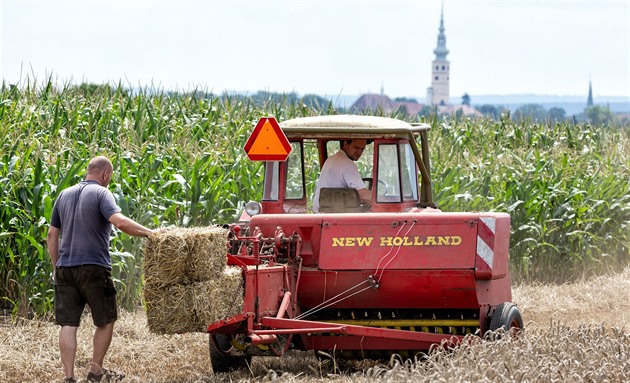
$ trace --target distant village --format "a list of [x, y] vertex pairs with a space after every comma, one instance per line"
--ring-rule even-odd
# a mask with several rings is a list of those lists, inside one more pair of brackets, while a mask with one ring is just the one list
[[231, 94], [224, 93], [223, 97], [245, 99], [261, 104], [269, 102], [282, 102], [299, 103], [303, 105], [336, 113], [351, 113], [396, 116], [403, 118], [442, 116], [450, 116], [456, 118], [488, 117], [497, 120], [501, 118], [509, 118], [513, 120], [529, 120], [535, 122], [551, 122], [570, 121], [575, 123], [586, 122], [594, 124], [612, 124], [630, 125], [630, 99], [614, 103], [614, 109], [609, 104], [603, 105], [594, 102], [591, 80], [589, 80], [587, 93], [585, 88], [584, 102], [575, 102], [537, 103], [536, 96], [532, 95], [532, 100], [524, 102], [522, 98], [516, 103], [509, 105], [499, 102], [472, 102], [471, 96], [466, 93], [461, 96], [461, 100], [452, 100], [450, 93], [450, 62], [447, 58], [449, 51], [446, 46], [446, 39], [444, 23], [444, 13], [442, 8], [436, 46], [433, 51], [435, 57], [431, 64], [431, 86], [427, 87], [425, 102], [420, 104], [415, 98], [399, 97], [392, 99], [386, 95], [382, 86], [379, 93], [368, 93], [352, 98], [351, 105], [314, 94], [300, 96], [296, 93], [278, 93], [266, 91], [259, 91], [253, 95]]
[[609, 107], [594, 104], [591, 81], [589, 81], [588, 95], [585, 99], [584, 109], [578, 113], [570, 115], [561, 107], [552, 107], [547, 110], [543, 105], [532, 103], [523, 105], [513, 112], [505, 107], [489, 104], [485, 104], [475, 107], [471, 107], [471, 98], [467, 93], [462, 96], [461, 103], [450, 103], [450, 62], [446, 57], [449, 52], [446, 46], [446, 39], [444, 23], [444, 13], [442, 8], [436, 48], [434, 50], [435, 58], [432, 62], [431, 81], [431, 86], [427, 88], [426, 103], [422, 104], [413, 99], [403, 98], [390, 99], [384, 92], [382, 88], [380, 94], [371, 93], [361, 95], [348, 110], [352, 113], [377, 113], [387, 115], [397, 114], [408, 117], [418, 116], [445, 115], [457, 117], [475, 117], [486, 116], [497, 119], [503, 115], [507, 115], [514, 119], [530, 119], [534, 121], [559, 121], [572, 120], [576, 122], [586, 121], [597, 124], [617, 122], [626, 125], [630, 124], [630, 112], [613, 113]]

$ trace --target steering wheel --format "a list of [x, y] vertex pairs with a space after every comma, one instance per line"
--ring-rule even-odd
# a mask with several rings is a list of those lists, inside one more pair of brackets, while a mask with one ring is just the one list
[[379, 178], [377, 183], [379, 184], [378, 189], [378, 194], [379, 196], [383, 196], [387, 194], [387, 191], [389, 187], [386, 181], [380, 179]]

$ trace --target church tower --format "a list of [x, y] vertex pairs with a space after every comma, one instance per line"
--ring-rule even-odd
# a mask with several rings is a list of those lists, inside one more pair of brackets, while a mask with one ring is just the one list
[[450, 68], [450, 64], [446, 57], [449, 51], [446, 47], [446, 40], [443, 15], [443, 3], [442, 8], [439, 31], [437, 42], [437, 46], [434, 50], [435, 58], [432, 63], [432, 74], [431, 87], [427, 89], [427, 102], [434, 106], [441, 106], [449, 104], [449, 82], [450, 78], [449, 74]]
[[589, 88], [587, 100], [587, 107], [589, 107], [593, 106], [593, 101], [592, 88], [590, 78], [589, 81]]

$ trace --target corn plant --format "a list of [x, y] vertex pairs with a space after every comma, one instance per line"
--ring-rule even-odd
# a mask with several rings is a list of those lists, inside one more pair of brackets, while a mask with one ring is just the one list
[[[124, 214], [149, 227], [221, 224], [234, 221], [246, 201], [261, 199], [262, 164], [249, 161], [242, 149], [253, 127], [261, 116], [274, 116], [280, 121], [296, 117], [336, 113], [332, 104], [317, 106], [289, 96], [281, 97], [264, 93], [251, 97], [225, 94], [217, 96], [202, 89], [176, 94], [150, 88], [131, 91], [123, 85], [54, 86], [51, 79], [40, 83], [25, 79], [20, 86], [2, 85], [0, 97], [0, 308], [22, 316], [49, 314], [52, 306], [51, 266], [46, 247], [46, 234], [54, 201], [60, 191], [82, 179], [88, 159], [103, 154], [112, 160], [115, 172], [110, 188]], [[581, 268], [598, 271], [627, 262], [630, 238], [630, 133], [626, 127], [517, 122], [504, 115], [499, 121], [431, 116], [432, 129], [429, 135], [435, 200], [443, 211], [508, 211], [512, 220], [510, 266], [516, 279], [567, 279]], [[113, 271], [122, 307], [133, 308], [139, 304], [142, 286], [142, 239], [115, 232], [111, 244]], [[311, 197], [314, 185], [308, 184], [307, 189]], [[397, 118], [407, 118], [398, 111]]]

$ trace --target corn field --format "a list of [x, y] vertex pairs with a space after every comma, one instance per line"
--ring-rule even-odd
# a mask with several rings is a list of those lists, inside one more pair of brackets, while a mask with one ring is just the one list
[[[236, 95], [216, 96], [200, 90], [176, 95], [153, 89], [129, 90], [122, 86], [53, 86], [52, 82], [25, 81], [20, 87], [3, 84], [0, 93], [0, 309], [25, 317], [50, 315], [52, 307], [52, 266], [46, 250], [46, 234], [56, 194], [83, 178], [88, 160], [97, 155], [107, 155], [114, 163], [114, 177], [110, 186], [124, 214], [151, 228], [174, 225], [185, 227], [233, 222], [247, 201], [261, 199], [262, 164], [249, 161], [242, 148], [259, 117], [271, 115], [280, 121], [296, 117], [336, 113], [332, 105], [308, 106], [299, 101], [270, 99], [264, 103]], [[506, 114], [500, 120], [433, 118], [429, 137], [435, 200], [443, 211], [506, 211], [512, 216], [511, 269], [514, 280], [560, 281], [620, 267], [630, 261], [630, 128], [582, 124], [513, 122]], [[142, 282], [142, 240], [117, 232], [112, 241], [112, 260], [120, 304], [129, 309], [140, 304]]]

